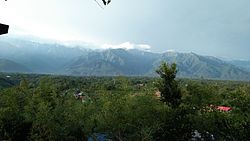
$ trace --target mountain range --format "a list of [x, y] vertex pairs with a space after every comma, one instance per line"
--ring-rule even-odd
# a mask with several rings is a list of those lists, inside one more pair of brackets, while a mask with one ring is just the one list
[[76, 46], [72, 47], [55, 43], [41, 43], [32, 41], [9, 38], [0, 38], [0, 72], [18, 72], [31, 73], [54, 74], [81, 76], [112, 76], [116, 75], [137, 76], [156, 76], [155, 70], [163, 60], [169, 63], [177, 63], [179, 77], [192, 78], [222, 79], [231, 80], [250, 80], [250, 61], [244, 61], [234, 60], [228, 61], [219, 59], [215, 57], [199, 55], [195, 53], [182, 53], [170, 51], [162, 53], [157, 53], [134, 49], [126, 50], [128, 49], [114, 49], [94, 50], [88, 49], [84, 46]]
[[22, 65], [17, 63], [10, 60], [2, 59], [0, 59], [0, 72], [31, 72], [31, 70], [26, 67]]

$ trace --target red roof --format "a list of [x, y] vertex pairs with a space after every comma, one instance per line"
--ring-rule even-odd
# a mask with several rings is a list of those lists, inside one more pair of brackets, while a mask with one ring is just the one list
[[231, 107], [223, 106], [217, 106], [217, 110], [225, 111], [229, 111], [233, 109]]

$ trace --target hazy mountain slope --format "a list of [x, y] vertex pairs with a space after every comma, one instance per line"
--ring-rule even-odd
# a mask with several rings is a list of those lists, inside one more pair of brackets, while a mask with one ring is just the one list
[[156, 61], [155, 66], [156, 67], [159, 65], [161, 60], [164, 60], [171, 63], [173, 62], [177, 63], [178, 68], [179, 70], [178, 75], [181, 77], [199, 78], [203, 77], [203, 78], [224, 79], [245, 80], [250, 80], [249, 72], [242, 70], [237, 67], [227, 63], [214, 57], [205, 56], [201, 56], [194, 53], [186, 53], [166, 52], [168, 53], [164, 53], [160, 59], [160, 60]]
[[227, 61], [227, 62], [236, 66], [240, 68], [250, 72], [250, 61], [238, 60], [230, 60], [232, 61]]
[[11, 60], [28, 67], [37, 73], [57, 73], [61, 71], [62, 67], [73, 59], [82, 55], [86, 52], [78, 48], [68, 48], [64, 46], [56, 44], [43, 44], [34, 42], [8, 38], [9, 39], [0, 38], [0, 57], [3, 58]]
[[52, 43], [48, 43], [44, 44], [30, 41], [7, 38], [0, 38], [0, 58], [6, 59], [2, 63], [2, 71], [15, 72], [30, 72], [30, 70], [35, 73], [48, 73], [72, 75], [96, 75], [100, 76], [105, 75], [121, 75], [138, 76], [142, 75], [149, 76], [156, 76], [155, 69], [160, 65], [161, 61], [176, 62], [179, 70], [177, 75], [181, 77], [198, 78], [228, 79], [237, 80], [250, 80], [250, 73], [244, 69], [240, 68], [225, 61], [212, 57], [198, 55], [194, 53], [180, 53], [176, 52], [156, 53], [133, 49], [132, 50], [118, 49], [96, 50], [82, 49], [82, 47], [74, 47], [74, 48]]
[[0, 59], [0, 72], [32, 72], [31, 70], [24, 66], [15, 62], [8, 60], [4, 59]]
[[85, 56], [80, 57], [79, 59], [67, 66], [66, 67], [66, 72], [75, 75], [75, 74], [96, 75], [120, 75], [118, 74], [127, 75], [143, 75], [153, 67], [153, 62], [155, 58], [151, 53], [143, 52], [141, 50], [140, 54], [136, 53], [136, 50], [132, 50], [128, 51], [121, 49], [110, 49], [106, 50], [97, 52], [92, 52]]
[[220, 60], [214, 57], [201, 56], [193, 53], [186, 53], [168, 52], [161, 54], [147, 52], [135, 50], [111, 49], [99, 52], [93, 52], [85, 56], [80, 57], [79, 59], [66, 67], [67, 73], [74, 75], [119, 75], [117, 74], [126, 75], [156, 75], [155, 72], [156, 67], [163, 61], [166, 61], [170, 63], [176, 62], [179, 70], [178, 74], [180, 77], [201, 78], [225, 79], [242, 80], [250, 80], [249, 72], [239, 69], [239, 68]]

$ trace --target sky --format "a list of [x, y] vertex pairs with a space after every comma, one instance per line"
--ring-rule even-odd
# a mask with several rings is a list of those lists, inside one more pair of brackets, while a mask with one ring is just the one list
[[[99, 7], [95, 0], [0, 0], [0, 23], [10, 24], [10, 34], [29, 34], [40, 37], [60, 40], [64, 41], [69, 40], [81, 41], [94, 44], [104, 48], [110, 47], [115, 48], [121, 47], [126, 48], [142, 48], [149, 49], [154, 52], [163, 52], [168, 50], [172, 50], [180, 52], [194, 52], [199, 54], [226, 58], [250, 60], [250, 0], [112, 0], [110, 4], [103, 9]], [[101, 0], [98, 0], [101, 4]]]

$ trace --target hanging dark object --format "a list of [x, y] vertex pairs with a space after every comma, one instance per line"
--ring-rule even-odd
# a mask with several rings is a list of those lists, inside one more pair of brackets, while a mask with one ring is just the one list
[[[104, 6], [108, 5], [111, 1], [112, 0], [102, 0]], [[104, 9], [102, 5], [103, 4], [101, 4], [96, 0], [94, 1], [103, 9]]]
[[107, 4], [109, 4], [111, 1], [112, 0], [108, 0]]
[[[1, 24], [0, 22], [0, 35], [5, 34], [7, 34], [9, 29], [9, 25]], [[4, 0], [6, 1], [8, 0]]]
[[8, 33], [9, 25], [1, 24], [0, 22], [0, 35], [5, 34], [7, 34]]
[[107, 0], [102, 0], [104, 4], [104, 5], [108, 5], [111, 1], [112, 0], [105, 1]]

